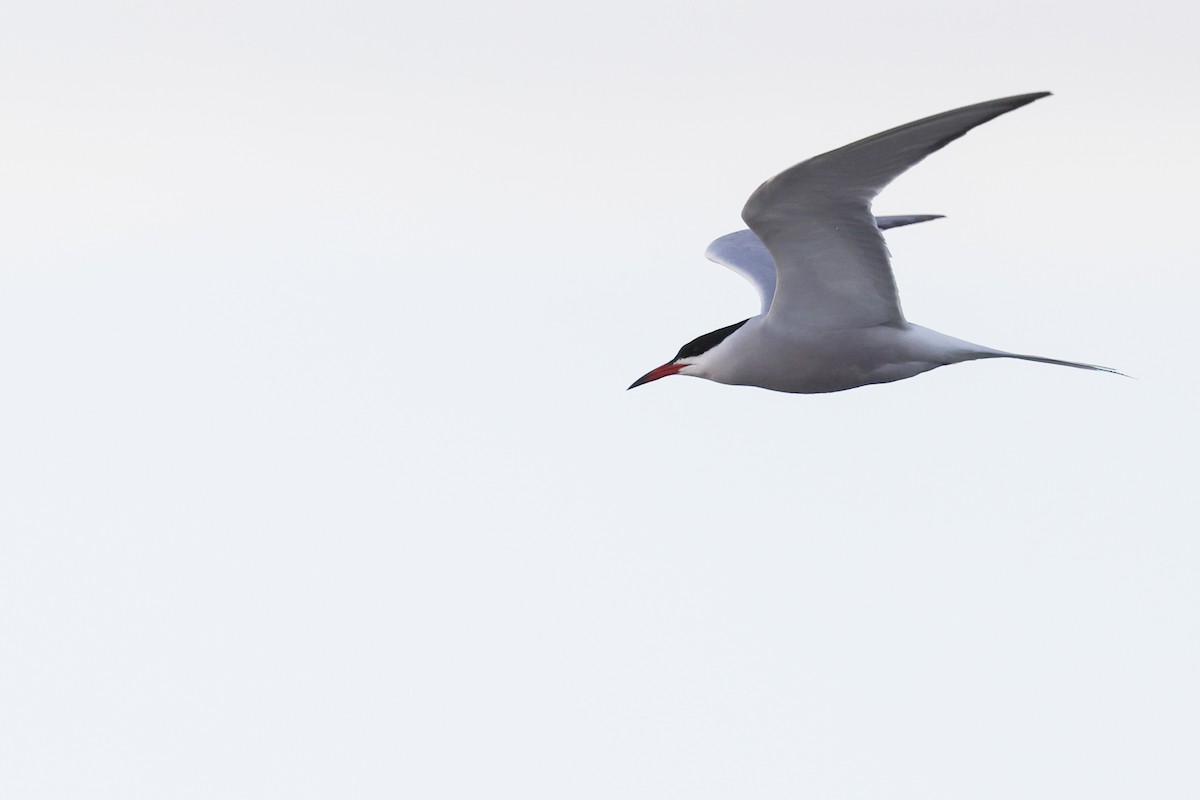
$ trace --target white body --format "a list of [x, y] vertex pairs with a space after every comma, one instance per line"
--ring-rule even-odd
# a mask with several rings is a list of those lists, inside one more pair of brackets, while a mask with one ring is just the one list
[[865, 385], [902, 380], [941, 366], [976, 359], [1002, 356], [1006, 354], [966, 342], [911, 323], [844, 329], [808, 328], [780, 325], [763, 314], [753, 318], [711, 350], [684, 367], [679, 374], [696, 376], [726, 384], [755, 386], [790, 393], [819, 393], [840, 391]]

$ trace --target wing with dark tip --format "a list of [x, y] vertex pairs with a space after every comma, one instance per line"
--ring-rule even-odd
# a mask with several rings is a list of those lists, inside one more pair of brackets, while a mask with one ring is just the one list
[[[761, 313], [766, 314], [771, 305], [776, 283], [775, 265], [770, 253], [760, 239], [751, 230], [741, 230], [718, 238], [709, 245], [705, 253], [708, 259], [729, 268], [751, 282], [761, 296]], [[941, 218], [943, 215], [901, 215], [876, 217], [876, 224], [880, 230], [914, 224]]]
[[904, 321], [884, 239], [869, 209], [874, 198], [891, 181], [930, 154], [979, 125], [1050, 94], [1041, 92], [984, 102], [925, 118], [875, 135], [798, 164], [765, 182], [751, 195], [742, 212], [742, 218], [768, 249], [776, 266], [776, 287], [768, 316], [797, 326], [835, 328], [863, 327]]

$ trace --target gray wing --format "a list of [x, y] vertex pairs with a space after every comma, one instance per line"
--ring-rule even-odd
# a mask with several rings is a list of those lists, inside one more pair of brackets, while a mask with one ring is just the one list
[[[748, 280], [757, 289], [761, 302], [761, 313], [766, 314], [771, 305], [776, 283], [776, 273], [775, 264], [769, 251], [759, 238], [751, 230], [741, 230], [718, 238], [709, 245], [705, 253], [707, 259], [727, 267]], [[876, 226], [881, 230], [942, 218], [942, 215], [899, 215], [875, 217]]]
[[741, 216], [767, 248], [777, 268], [776, 285], [768, 316], [799, 326], [832, 328], [863, 327], [904, 321], [885, 243], [870, 211], [872, 199], [898, 175], [978, 125], [1050, 94], [1042, 92], [989, 101], [942, 113], [886, 131], [800, 163], [765, 182], [749, 197]]

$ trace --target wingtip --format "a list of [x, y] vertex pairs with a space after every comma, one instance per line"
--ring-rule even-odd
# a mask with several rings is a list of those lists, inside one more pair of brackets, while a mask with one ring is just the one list
[[1053, 93], [1049, 91], [1042, 91], [1014, 97], [1013, 100], [1018, 102], [1021, 106], [1052, 95]]
[[992, 101], [992, 103], [1005, 108], [1005, 112], [1015, 110], [1036, 101], [1052, 95], [1050, 91], [1035, 92], [1017, 95], [1002, 98]]

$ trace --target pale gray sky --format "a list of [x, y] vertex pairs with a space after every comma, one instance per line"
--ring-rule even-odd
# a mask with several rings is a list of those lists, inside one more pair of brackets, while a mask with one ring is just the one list
[[[1196, 210], [1200, 12], [1193, 3], [825, 4], [771, 3], [25, 3], [0, 19], [0, 618], [0, 796], [15, 798], [906, 798], [1196, 798], [1200, 660], [1196, 472]], [[626, 394], [623, 387], [695, 336], [755, 313], [754, 290], [701, 255], [710, 239], [739, 227], [742, 202], [763, 179], [804, 158], [894, 125], [975, 101], [1043, 89], [1056, 95], [985, 125], [917, 167], [880, 197], [879, 213], [945, 213], [949, 218], [889, 236], [908, 318], [989, 346], [1116, 366], [1138, 381], [1026, 363], [978, 362], [838, 395], [796, 397], [673, 377]]]

